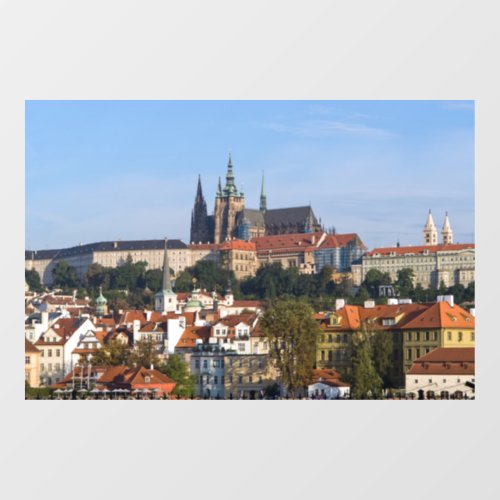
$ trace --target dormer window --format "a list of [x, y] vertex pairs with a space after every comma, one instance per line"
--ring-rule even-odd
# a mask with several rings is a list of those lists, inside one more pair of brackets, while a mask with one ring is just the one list
[[150, 383], [151, 381], [151, 380], [150, 376], [145, 376], [145, 383]]

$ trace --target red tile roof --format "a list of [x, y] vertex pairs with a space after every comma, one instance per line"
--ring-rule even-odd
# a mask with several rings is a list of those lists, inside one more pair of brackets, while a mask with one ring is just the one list
[[194, 348], [196, 345], [196, 340], [200, 339], [206, 342], [210, 336], [210, 326], [205, 326], [201, 327], [189, 326], [184, 331], [180, 338], [175, 347], [178, 348]]
[[261, 308], [262, 306], [262, 302], [257, 300], [234, 300], [232, 306], [224, 306], [227, 307], [236, 307], [241, 308], [239, 307], [246, 308]]
[[429, 253], [433, 253], [445, 251], [454, 251], [475, 248], [475, 244], [472, 243], [468, 244], [448, 244], [430, 245], [412, 246], [392, 247], [376, 248], [364, 255], [369, 256], [373, 256], [377, 254], [386, 256], [392, 253], [396, 255], [417, 254], [423, 254], [425, 250]]
[[219, 250], [231, 250], [252, 251], [256, 251], [256, 246], [255, 242], [251, 241], [247, 241], [235, 239], [236, 240], [231, 240], [223, 242], [219, 246]]
[[29, 340], [25, 338], [25, 353], [40, 353], [39, 349], [36, 348]]
[[320, 240], [320, 238], [326, 233], [320, 232], [316, 232], [314, 233], [300, 233], [266, 236], [253, 238], [250, 240], [256, 244], [257, 252], [261, 254], [270, 251], [278, 253], [300, 252], [313, 250]]
[[409, 375], [419, 375], [426, 374], [443, 375], [447, 374], [452, 375], [474, 375], [475, 371], [475, 352], [474, 348], [437, 348], [427, 354], [422, 356], [414, 361], [407, 373]]

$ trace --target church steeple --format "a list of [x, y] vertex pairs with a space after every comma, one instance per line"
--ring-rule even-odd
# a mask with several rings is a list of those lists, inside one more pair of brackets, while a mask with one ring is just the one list
[[162, 290], [165, 292], [172, 292], [171, 279], [170, 275], [170, 271], [168, 259], [167, 240], [165, 237], [164, 259], [163, 266], [163, 275], [162, 286], [163, 284]]
[[441, 239], [443, 244], [452, 244], [453, 242], [453, 234], [451, 226], [449, 220], [448, 216], [448, 212], [446, 212], [444, 221], [443, 226], [441, 232]]
[[424, 245], [438, 245], [438, 240], [437, 229], [434, 223], [432, 216], [431, 210], [429, 209], [427, 220], [423, 231]]
[[165, 239], [163, 271], [162, 289], [155, 295], [155, 311], [163, 313], [176, 310], [177, 306], [177, 298], [176, 294], [172, 289], [168, 257], [167, 242], [167, 237]]
[[265, 192], [264, 173], [263, 171], [262, 174], [262, 182], [261, 186], [260, 205], [260, 211], [265, 212], [267, 209], [267, 198]]

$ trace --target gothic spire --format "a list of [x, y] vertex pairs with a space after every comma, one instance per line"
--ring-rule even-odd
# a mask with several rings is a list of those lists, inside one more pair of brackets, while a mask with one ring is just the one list
[[263, 171], [262, 174], [262, 182], [261, 186], [260, 205], [260, 211], [265, 212], [267, 209], [267, 198], [265, 192], [264, 173]]
[[164, 258], [163, 269], [163, 275], [162, 290], [165, 292], [172, 292], [171, 280], [170, 275], [170, 271], [168, 259], [167, 242], [167, 238], [165, 238]]
[[201, 176], [199, 173], [198, 181], [196, 197], [196, 201], [200, 201], [203, 200], [202, 186], [201, 183]]

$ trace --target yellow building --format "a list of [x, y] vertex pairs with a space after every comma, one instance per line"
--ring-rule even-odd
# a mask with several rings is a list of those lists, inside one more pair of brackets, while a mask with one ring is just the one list
[[39, 387], [40, 383], [40, 357], [41, 353], [29, 340], [25, 339], [25, 379], [31, 387]]
[[229, 240], [219, 245], [220, 259], [221, 266], [228, 271], [233, 271], [237, 279], [241, 279], [248, 276], [254, 276], [258, 266], [256, 252], [256, 247], [255, 243], [241, 240]]
[[224, 363], [225, 370], [224, 381], [224, 394], [226, 399], [260, 399], [264, 392], [265, 388], [276, 383], [277, 377], [276, 369], [271, 364], [267, 355], [226, 355]]
[[317, 345], [316, 368], [321, 369], [334, 368], [342, 373], [351, 367], [352, 343], [354, 335], [363, 331], [369, 333], [383, 332], [392, 338], [392, 354], [390, 376], [394, 387], [403, 387], [405, 383], [405, 375], [414, 360], [439, 347], [475, 347], [475, 317], [459, 306], [453, 304], [452, 296], [446, 296], [445, 300], [430, 304], [394, 303], [386, 305], [377, 305], [372, 301], [366, 301], [364, 307], [347, 305], [338, 308], [335, 312], [317, 317], [321, 330]]

